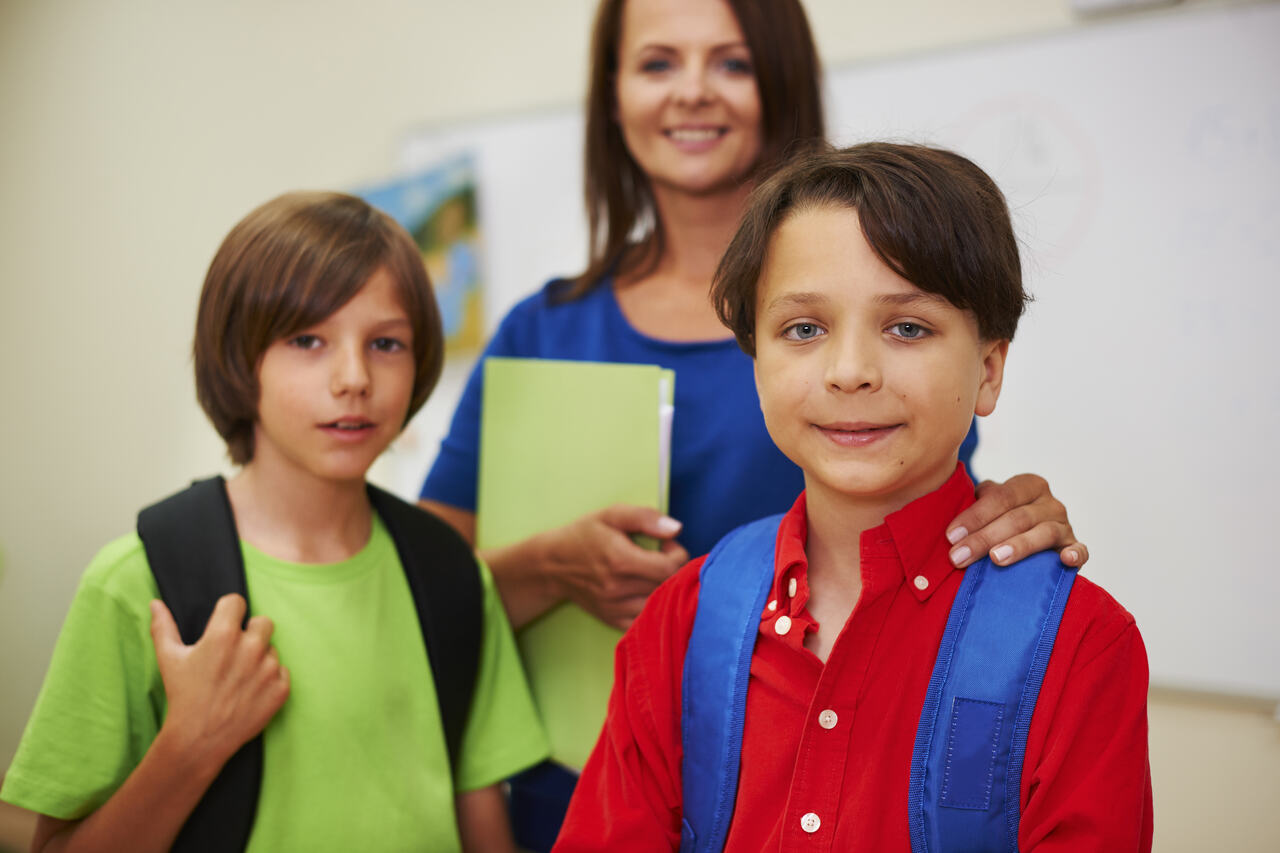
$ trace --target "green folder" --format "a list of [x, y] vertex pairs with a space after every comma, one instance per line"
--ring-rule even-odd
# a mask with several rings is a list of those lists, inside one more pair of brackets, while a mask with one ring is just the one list
[[[674, 385], [674, 371], [647, 365], [491, 357], [485, 363], [477, 505], [477, 549], [507, 545], [619, 502], [667, 511], [668, 442]], [[525, 627], [516, 635], [533, 694], [551, 741], [553, 759], [579, 770], [585, 763], [603, 724], [613, 673], [613, 651], [621, 634], [573, 604], [563, 603]]]

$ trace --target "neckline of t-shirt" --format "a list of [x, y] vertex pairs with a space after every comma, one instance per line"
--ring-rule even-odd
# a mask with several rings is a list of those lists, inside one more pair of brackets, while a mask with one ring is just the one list
[[596, 285], [596, 289], [605, 291], [602, 297], [607, 304], [611, 319], [616, 326], [644, 345], [652, 348], [679, 351], [726, 349], [738, 349], [737, 340], [732, 336], [718, 339], [687, 341], [670, 340], [653, 337], [635, 328], [622, 310], [614, 289], [615, 279], [612, 274], [608, 274]]
[[252, 565], [254, 571], [289, 581], [321, 585], [347, 582], [363, 574], [376, 564], [384, 544], [391, 548], [389, 533], [375, 512], [368, 541], [355, 553], [346, 559], [329, 563], [300, 563], [281, 559], [267, 553], [241, 538], [241, 546], [246, 566]]

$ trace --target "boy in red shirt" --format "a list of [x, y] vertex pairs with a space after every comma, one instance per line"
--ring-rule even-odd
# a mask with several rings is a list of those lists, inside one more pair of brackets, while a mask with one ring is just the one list
[[[947, 559], [946, 523], [974, 500], [973, 486], [956, 455], [971, 418], [995, 410], [1008, 347], [1025, 304], [1018, 251], [1003, 196], [985, 173], [958, 154], [928, 148], [874, 143], [802, 158], [762, 184], [720, 266], [713, 295], [720, 315], [753, 359], [764, 418], [774, 442], [804, 470], [806, 489], [778, 526], [772, 583], [751, 657], [737, 794], [724, 850], [909, 851], [908, 783], [917, 728], [939, 645], [963, 574]], [[1146, 653], [1132, 617], [1099, 587], [1079, 577], [1068, 599], [1029, 728], [1020, 781], [1019, 850], [1150, 850], [1152, 826], [1146, 714]], [[616, 676], [605, 729], [583, 773], [556, 850], [676, 850], [682, 823], [682, 671], [698, 601], [700, 560], [695, 560], [657, 590], [617, 649]]]

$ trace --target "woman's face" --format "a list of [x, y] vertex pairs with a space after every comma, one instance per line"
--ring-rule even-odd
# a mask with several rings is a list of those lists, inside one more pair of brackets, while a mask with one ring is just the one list
[[758, 160], [762, 146], [761, 107], [752, 58], [737, 20], [726, 0], [627, 0], [623, 9], [616, 88], [616, 117], [629, 151], [659, 193], [664, 190], [705, 196], [736, 188]]

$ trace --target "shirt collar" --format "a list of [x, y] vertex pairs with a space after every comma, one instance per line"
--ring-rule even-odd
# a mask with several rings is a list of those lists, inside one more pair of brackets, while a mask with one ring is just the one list
[[[955, 471], [941, 487], [888, 515], [880, 526], [863, 532], [861, 539], [862, 562], [864, 574], [870, 565], [882, 563], [883, 556], [892, 556], [913, 594], [920, 602], [928, 599], [954, 568], [949, 559], [950, 544], [945, 537], [946, 525], [957, 515], [974, 502], [974, 486], [962, 462], [957, 464]], [[775, 552], [775, 575], [769, 600], [778, 602], [778, 611], [794, 613], [804, 607], [808, 597], [806, 544], [807, 538], [806, 496], [802, 492], [780, 523]]]

